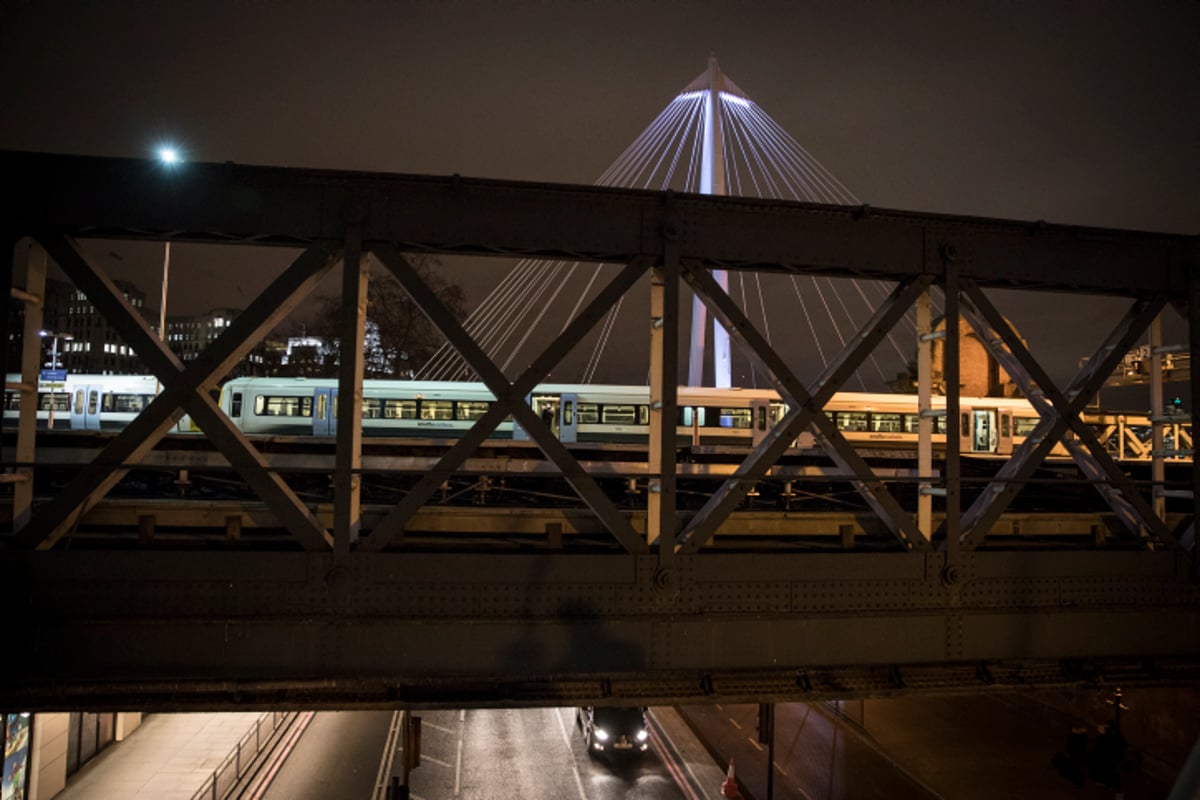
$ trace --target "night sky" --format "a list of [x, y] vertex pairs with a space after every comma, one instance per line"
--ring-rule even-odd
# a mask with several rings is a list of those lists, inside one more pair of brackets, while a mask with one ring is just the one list
[[[1200, 3], [1194, 2], [637, 2], [63, 2], [8, 0], [0, 5], [0, 148], [114, 156], [149, 156], [159, 142], [176, 141], [190, 160], [591, 183], [681, 89], [704, 70], [713, 51], [725, 72], [863, 201], [872, 206], [1195, 234], [1200, 228]], [[181, 247], [173, 263], [171, 313], [195, 313], [217, 305], [244, 306], [260, 282], [245, 275], [232, 290], [205, 279], [204, 252]], [[158, 249], [123, 246], [104, 266], [141, 283], [156, 306]], [[1078, 311], [1085, 325], [1113, 313], [1110, 304]], [[1050, 298], [1034, 298], [1029, 326], [1041, 305], [1054, 307]]]

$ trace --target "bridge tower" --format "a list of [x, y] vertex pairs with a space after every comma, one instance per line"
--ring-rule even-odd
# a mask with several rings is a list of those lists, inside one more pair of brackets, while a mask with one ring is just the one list
[[[726, 170], [721, 106], [723, 93], [744, 98], [744, 93], [721, 72], [715, 54], [709, 57], [708, 69], [683, 91], [686, 92], [706, 91], [700, 179], [700, 192], [704, 194], [727, 195]], [[703, 380], [708, 311], [699, 297], [693, 297], [688, 386], [701, 386]], [[723, 388], [731, 387], [730, 335], [719, 322], [713, 320], [713, 361], [714, 387]], [[713, 277], [724, 291], [728, 292], [728, 276], [726, 270], [713, 270]]]

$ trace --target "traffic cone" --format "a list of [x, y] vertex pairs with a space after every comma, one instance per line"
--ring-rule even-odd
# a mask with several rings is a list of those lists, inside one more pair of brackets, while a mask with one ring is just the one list
[[721, 788], [721, 798], [741, 798], [737, 785], [735, 778], [734, 761], [731, 757], [726, 777]]

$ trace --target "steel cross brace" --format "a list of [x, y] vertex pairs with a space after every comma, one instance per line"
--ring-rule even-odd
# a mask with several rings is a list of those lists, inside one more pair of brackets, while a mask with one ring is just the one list
[[682, 550], [692, 553], [704, 545], [740, 503], [747, 492], [783, 454], [799, 434], [811, 423], [822, 435], [821, 445], [838, 466], [857, 476], [852, 483], [888, 528], [910, 549], [929, 549], [929, 544], [920, 533], [911, 515], [904, 511], [879, 478], [849, 444], [822, 408], [836, 390], [849, 378], [932, 281], [932, 276], [916, 276], [898, 285], [873, 314], [860, 333], [825, 369], [809, 392], [759, 332], [701, 265], [691, 263], [683, 264], [683, 277], [750, 359], [772, 377], [775, 386], [791, 410], [751, 452], [733, 474], [688, 523], [679, 538]]
[[72, 240], [59, 236], [38, 237], [41, 244], [126, 342], [143, 358], [163, 384], [163, 391], [60, 493], [55, 502], [43, 508], [15, 538], [14, 546], [26, 549], [49, 549], [63, 536], [91, 504], [101, 498], [128, 472], [128, 464], [140, 462], [183, 414], [181, 406], [195, 419], [210, 439], [307, 549], [325, 549], [330, 541], [325, 528], [278, 476], [269, 472], [261, 456], [203, 389], [220, 378], [306, 297], [337, 262], [338, 255], [315, 246], [304, 252], [187, 368], [135, 312], [109, 278], [88, 262]]
[[369, 249], [397, 279], [421, 309], [487, 385], [497, 400], [490, 408], [368, 535], [359, 540], [357, 550], [378, 551], [386, 547], [441, 484], [486, 438], [508, 413], [528, 432], [548, 459], [557, 465], [563, 476], [621, 545], [631, 554], [648, 553], [648, 546], [566, 448], [525, 402], [525, 397], [548, 372], [642, 275], [648, 266], [636, 262], [626, 266], [512, 384], [495, 364], [445, 308], [412, 267], [400, 251], [390, 244], [371, 243]]
[[988, 353], [1006, 370], [1043, 418], [963, 517], [963, 537], [975, 545], [980, 544], [992, 526], [1069, 427], [1091, 453], [1085, 452], [1078, 441], [1063, 440], [1077, 463], [1091, 479], [1106, 478], [1117, 491], [1101, 491], [1102, 496], [1132, 531], [1143, 525], [1166, 543], [1175, 543], [1168, 530], [1096, 438], [1094, 432], [1077, 417], [1119, 363], [1123, 356], [1158, 314], [1166, 301], [1162, 298], [1136, 301], [1064, 391], [1060, 392], [1009, 325], [977, 285], [965, 280], [962, 288], [969, 302], [963, 302], [961, 312], [977, 332]]

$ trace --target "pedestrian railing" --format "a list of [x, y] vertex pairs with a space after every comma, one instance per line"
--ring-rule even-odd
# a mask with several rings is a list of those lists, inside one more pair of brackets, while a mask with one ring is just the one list
[[293, 716], [295, 712], [270, 712], [262, 715], [253, 723], [251, 728], [238, 742], [236, 746], [192, 797], [192, 800], [226, 800], [261, 752], [271, 740], [274, 733]]

